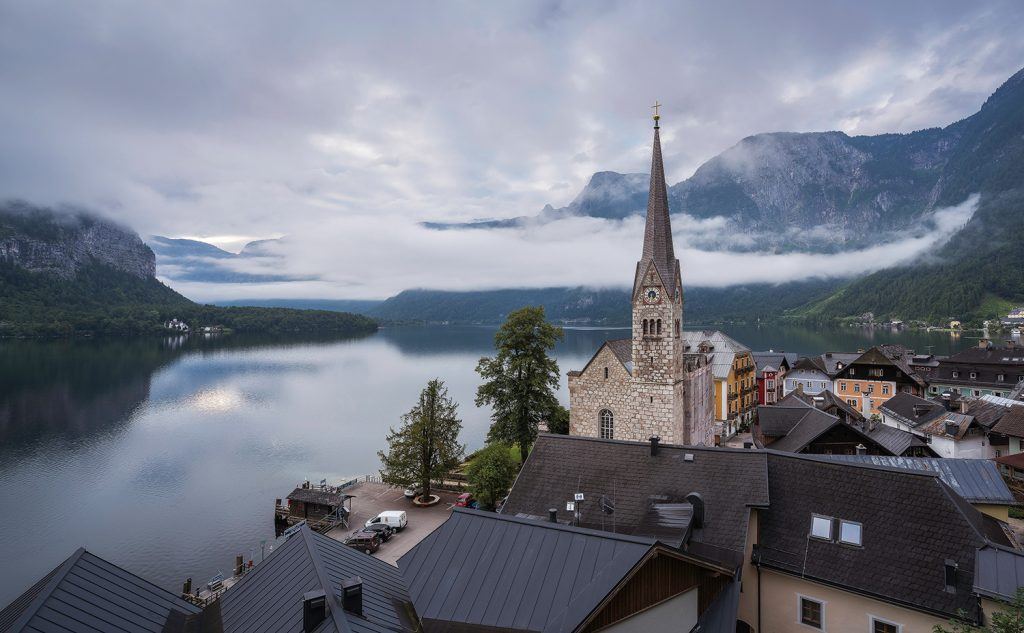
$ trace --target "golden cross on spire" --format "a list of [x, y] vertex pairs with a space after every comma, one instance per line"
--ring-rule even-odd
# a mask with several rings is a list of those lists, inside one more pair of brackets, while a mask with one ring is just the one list
[[661, 104], [656, 100], [655, 105], [651, 106], [654, 111], [654, 115], [653, 117], [656, 122], [660, 119], [659, 110], [662, 104]]

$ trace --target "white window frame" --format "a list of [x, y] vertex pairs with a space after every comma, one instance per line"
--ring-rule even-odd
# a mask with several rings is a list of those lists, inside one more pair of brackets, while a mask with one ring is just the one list
[[885, 624], [897, 627], [897, 633], [902, 633], [903, 629], [903, 625], [902, 624], [868, 613], [868, 633], [874, 633], [874, 626], [876, 621]]
[[[811, 630], [826, 631], [826, 615], [827, 601], [811, 596], [797, 593], [797, 606], [796, 621], [799, 626]], [[804, 623], [802, 619], [802, 604], [803, 600], [808, 600], [819, 604], [821, 608], [821, 628]]]
[[[809, 529], [809, 537], [814, 539], [823, 541], [834, 542], [834, 525], [835, 521], [834, 517], [812, 513], [812, 523]], [[829, 523], [829, 533], [828, 537], [819, 536], [814, 534], [814, 523], [816, 519], [826, 519]]]
[[[599, 421], [599, 439], [614, 439], [614, 413], [609, 409], [602, 409], [599, 413], [598, 419]], [[605, 436], [605, 413], [608, 413], [609, 429], [609, 434]]]

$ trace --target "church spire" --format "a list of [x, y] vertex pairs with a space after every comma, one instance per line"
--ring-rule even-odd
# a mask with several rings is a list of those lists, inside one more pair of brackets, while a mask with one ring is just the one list
[[656, 101], [654, 119], [654, 136], [649, 198], [647, 208], [643, 250], [640, 266], [643, 270], [648, 262], [653, 261], [670, 294], [674, 294], [674, 272], [676, 264], [670, 222], [668, 201], [661, 147], [658, 109], [660, 105]]

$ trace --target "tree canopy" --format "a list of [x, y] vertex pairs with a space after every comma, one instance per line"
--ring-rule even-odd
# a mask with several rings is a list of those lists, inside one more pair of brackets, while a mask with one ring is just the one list
[[483, 508], [494, 509], [498, 501], [505, 496], [514, 481], [518, 471], [516, 463], [510, 454], [510, 446], [503, 443], [491, 443], [479, 451], [466, 470], [466, 474], [472, 492]]
[[404, 487], [417, 486], [424, 499], [430, 495], [432, 482], [441, 480], [458, 466], [466, 448], [457, 441], [463, 424], [457, 414], [458, 405], [449, 396], [444, 382], [439, 379], [432, 379], [421, 392], [417, 404], [407, 413], [402, 416], [402, 426], [397, 430], [391, 428], [387, 437], [388, 452], [379, 451], [378, 455], [383, 466], [380, 472], [384, 483]]
[[477, 389], [476, 406], [490, 405], [492, 409], [492, 423], [488, 436], [489, 440], [519, 445], [522, 462], [526, 460], [530, 446], [535, 441], [540, 421], [548, 418], [559, 405], [555, 393], [559, 383], [558, 363], [547, 354], [564, 335], [563, 330], [546, 321], [543, 307], [527, 307], [512, 312], [495, 335], [496, 356], [481, 358], [476, 369], [484, 381]]

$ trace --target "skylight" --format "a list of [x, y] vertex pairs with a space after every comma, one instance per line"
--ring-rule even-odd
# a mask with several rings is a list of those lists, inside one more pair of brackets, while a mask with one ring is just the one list
[[840, 532], [839, 539], [841, 543], [851, 545], [862, 546], [862, 524], [844, 520], [840, 522]]
[[833, 521], [831, 517], [829, 517], [818, 515], [812, 515], [811, 537], [827, 540], [832, 540], [832, 527]]

